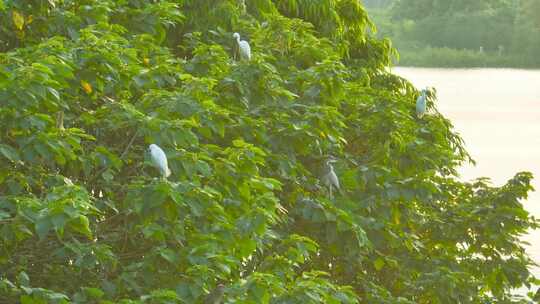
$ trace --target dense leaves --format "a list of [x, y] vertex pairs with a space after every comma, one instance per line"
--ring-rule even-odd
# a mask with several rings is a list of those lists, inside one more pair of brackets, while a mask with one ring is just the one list
[[[521, 301], [511, 295], [513, 289], [534, 281], [526, 268], [532, 264], [517, 237], [537, 225], [520, 204], [530, 190], [530, 173], [520, 173], [500, 188], [483, 179], [466, 184], [458, 180], [457, 167], [470, 159], [451, 123], [436, 111], [434, 90], [428, 94], [428, 114], [422, 120], [415, 117], [414, 105], [418, 92], [405, 80], [386, 72], [392, 51], [388, 43], [366, 34], [371, 23], [359, 1], [350, 0], [302, 1], [297, 0], [75, 1], [0, 1], [0, 121], [0, 301], [30, 303], [201, 303], [218, 284], [224, 284], [224, 303], [505, 303]], [[331, 200], [320, 180], [324, 162], [331, 155], [338, 160], [334, 167], [343, 187]], [[166, 181], [152, 165], [146, 148], [154, 142], [166, 152], [172, 174]], [[234, 61], [234, 31], [251, 41], [252, 61]]]

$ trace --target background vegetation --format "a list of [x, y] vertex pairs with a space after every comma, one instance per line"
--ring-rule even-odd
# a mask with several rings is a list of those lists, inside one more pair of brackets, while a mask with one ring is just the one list
[[374, 19], [379, 31], [379, 36], [391, 38], [400, 53], [399, 64], [411, 66], [471, 67], [478, 66], [539, 68], [540, 62], [540, 0], [489, 0], [473, 1], [451, 0], [447, 1], [425, 0], [372, 0], [367, 2], [370, 8], [370, 14]]
[[[221, 282], [225, 287], [224, 303], [530, 303], [525, 298], [512, 295], [513, 289], [536, 282], [527, 269], [532, 264], [518, 236], [539, 225], [520, 204], [531, 189], [531, 174], [519, 173], [500, 188], [491, 186], [487, 178], [461, 183], [455, 169], [470, 159], [452, 125], [437, 111], [435, 90], [429, 93], [429, 114], [419, 121], [414, 115], [417, 90], [405, 80], [387, 72], [392, 52], [389, 42], [367, 34], [372, 24], [357, 0], [187, 0], [181, 1], [115, 0], [54, 1], [0, 1], [0, 247], [0, 303], [198, 303]], [[342, 182], [341, 192], [331, 199], [319, 180], [323, 162], [331, 155], [338, 160], [335, 169]], [[160, 145], [167, 153], [172, 174], [168, 181], [158, 178], [159, 172], [149, 164], [147, 148], [151, 142]], [[233, 62], [233, 32], [238, 32], [252, 45], [253, 59], [248, 62]]]

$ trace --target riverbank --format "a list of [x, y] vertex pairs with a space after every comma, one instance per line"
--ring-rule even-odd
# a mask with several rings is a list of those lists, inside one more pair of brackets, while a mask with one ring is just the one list
[[540, 59], [536, 58], [533, 60], [522, 56], [510, 55], [501, 55], [494, 53], [482, 52], [464, 49], [460, 50], [448, 48], [440, 48], [426, 47], [422, 48], [398, 49], [399, 55], [399, 59], [395, 59], [395, 64], [401, 66], [439, 68], [476, 68], [480, 67], [491, 68], [509, 68], [532, 69], [536, 69], [540, 68]]

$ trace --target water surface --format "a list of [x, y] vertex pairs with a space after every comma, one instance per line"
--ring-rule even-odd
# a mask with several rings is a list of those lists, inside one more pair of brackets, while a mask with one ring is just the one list
[[[527, 210], [536, 217], [540, 219], [540, 71], [509, 69], [454, 69], [408, 68], [398, 67], [391, 69], [394, 73], [408, 79], [418, 88], [429, 86], [437, 90], [437, 106], [440, 112], [450, 119], [465, 141], [467, 149], [477, 164], [476, 166], [468, 165], [460, 169], [463, 179], [468, 180], [483, 176], [490, 177], [495, 185], [501, 185], [520, 171], [528, 171], [534, 174], [533, 186], [539, 191], [532, 193], [524, 204]], [[526, 249], [536, 262], [540, 265], [540, 231], [536, 230], [523, 237], [532, 245]], [[540, 278], [540, 268], [535, 268], [532, 272]]]

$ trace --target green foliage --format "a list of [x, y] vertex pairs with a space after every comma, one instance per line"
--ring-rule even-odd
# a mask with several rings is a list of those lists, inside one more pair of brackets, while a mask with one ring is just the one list
[[[303, 1], [251, 0], [244, 1], [222, 0], [148, 1], [144, 0], [22, 1], [0, 1], [0, 121], [0, 302], [50, 303], [199, 303], [220, 283], [225, 285], [224, 302], [232, 303], [518, 303], [511, 290], [534, 281], [527, 268], [532, 264], [517, 237], [538, 225], [519, 204], [531, 189], [531, 174], [521, 172], [502, 187], [491, 187], [486, 179], [463, 184], [455, 169], [470, 158], [450, 122], [437, 112], [435, 92], [429, 94], [429, 114], [422, 120], [415, 119], [414, 102], [419, 93], [405, 80], [385, 72], [393, 53], [388, 40], [379, 40], [367, 33], [371, 23], [358, 0]], [[342, 191], [331, 200], [319, 179], [322, 166], [329, 154], [338, 159], [335, 169], [342, 183]], [[168, 180], [160, 179], [145, 150], [153, 142], [165, 149], [172, 174]], [[232, 32], [240, 32], [252, 45], [253, 57], [250, 62], [234, 62]]]

